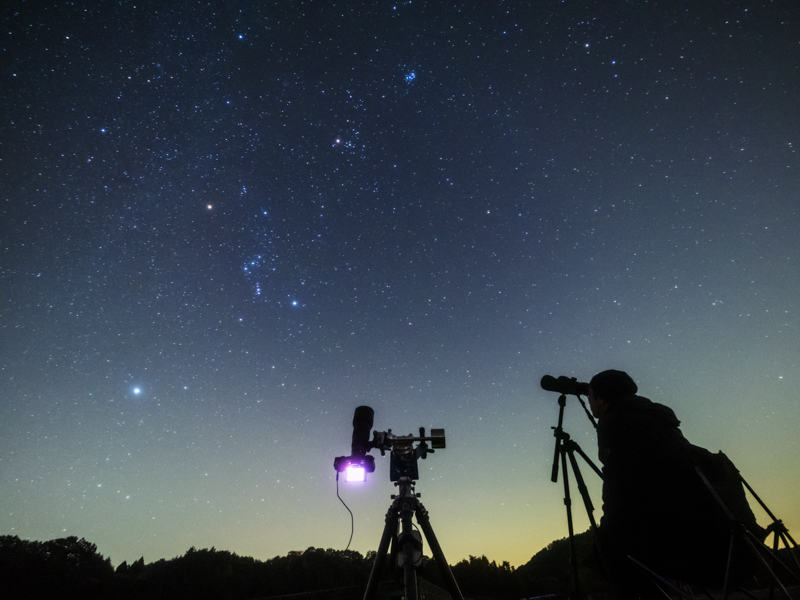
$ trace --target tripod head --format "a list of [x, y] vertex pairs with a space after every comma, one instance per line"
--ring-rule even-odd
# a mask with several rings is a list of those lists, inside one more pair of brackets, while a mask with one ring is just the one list
[[[380, 451], [382, 456], [388, 451], [390, 452], [390, 481], [398, 481], [403, 477], [413, 480], [419, 479], [417, 460], [426, 458], [428, 453], [432, 453], [437, 449], [446, 448], [444, 429], [432, 429], [430, 438], [425, 436], [425, 428], [419, 427], [419, 436], [415, 437], [411, 434], [404, 436], [398, 436], [392, 433], [391, 428], [385, 432], [374, 432], [373, 445]], [[412, 446], [417, 441], [417, 447]], [[430, 441], [432, 446], [427, 446]]]
[[374, 458], [366, 454], [372, 449], [378, 449], [383, 457], [390, 451], [390, 480], [395, 482], [405, 478], [412, 481], [419, 478], [417, 463], [418, 458], [425, 459], [429, 453], [433, 453], [435, 449], [442, 449], [446, 447], [444, 429], [431, 429], [431, 436], [426, 436], [424, 427], [419, 427], [419, 436], [394, 434], [390, 428], [386, 432], [374, 431], [372, 440], [369, 440], [369, 430], [372, 426], [374, 412], [370, 407], [360, 406], [355, 411], [353, 423], [354, 429], [351, 456], [335, 457], [334, 466], [337, 472], [346, 472], [346, 481], [366, 481], [366, 473], [374, 472]]

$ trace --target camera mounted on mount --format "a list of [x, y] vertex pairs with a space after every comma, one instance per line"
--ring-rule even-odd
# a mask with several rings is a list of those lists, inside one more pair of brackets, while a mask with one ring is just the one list
[[424, 427], [420, 427], [418, 438], [412, 435], [402, 436], [395, 435], [390, 428], [385, 432], [374, 431], [372, 440], [370, 440], [370, 432], [373, 424], [374, 410], [367, 406], [358, 406], [354, 413], [351, 455], [336, 457], [334, 461], [334, 467], [337, 473], [345, 472], [345, 481], [365, 481], [367, 473], [375, 472], [374, 458], [366, 454], [372, 449], [378, 449], [383, 457], [388, 450], [390, 454], [390, 481], [398, 481], [403, 478], [416, 481], [419, 477], [417, 463], [418, 458], [426, 459], [427, 454], [446, 447], [444, 429], [431, 429], [431, 436], [426, 436]]

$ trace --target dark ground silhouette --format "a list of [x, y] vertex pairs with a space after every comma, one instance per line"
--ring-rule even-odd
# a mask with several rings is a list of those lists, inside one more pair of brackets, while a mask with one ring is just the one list
[[[98, 553], [95, 545], [83, 539], [71, 537], [42, 542], [22, 540], [15, 536], [0, 536], [0, 597], [19, 599], [57, 598], [67, 600], [167, 600], [246, 600], [366, 584], [376, 554], [370, 551], [366, 556], [354, 551], [310, 548], [263, 561], [212, 548], [199, 550], [191, 548], [182, 556], [145, 564], [143, 557], [130, 564], [124, 562], [114, 569], [110, 560]], [[532, 557], [528, 563], [515, 569], [506, 562], [499, 564], [486, 558], [472, 556], [452, 566], [453, 573], [464, 596], [473, 600], [516, 600], [520, 598], [555, 594], [562, 598], [572, 594], [569, 542], [566, 538], [553, 542]], [[593, 546], [591, 532], [576, 535], [582, 591], [599, 598], [608, 597], [608, 587], [602, 576]], [[444, 586], [434, 561], [426, 556], [418, 575], [435, 585]]]
[[[198, 550], [193, 547], [180, 557], [145, 564], [144, 557], [130, 564], [124, 562], [114, 569], [110, 560], [97, 552], [96, 546], [84, 539], [70, 537], [43, 542], [22, 540], [15, 536], [0, 536], [0, 597], [9, 598], [115, 599], [124, 600], [153, 599], [218, 599], [243, 600], [366, 584], [374, 559], [373, 551], [364, 556], [354, 551], [310, 548], [262, 561], [213, 548]], [[490, 598], [499, 600], [554, 593], [565, 594], [570, 590], [569, 550], [566, 540], [559, 540], [535, 555], [527, 565], [514, 570], [507, 562], [499, 564], [484, 557], [470, 557], [452, 566], [452, 570], [464, 595], [475, 599]], [[419, 575], [435, 585], [443, 586], [435, 561], [426, 556]], [[583, 554], [589, 554], [591, 539], [584, 534], [578, 537]], [[581, 574], [589, 580], [596, 576], [589, 570]]]

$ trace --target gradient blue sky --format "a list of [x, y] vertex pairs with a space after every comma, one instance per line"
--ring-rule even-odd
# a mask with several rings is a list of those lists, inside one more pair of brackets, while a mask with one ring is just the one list
[[[589, 377], [606, 367], [629, 371], [645, 396], [673, 407], [692, 443], [726, 452], [791, 531], [800, 530], [799, 201], [800, 7], [794, 2], [670, 2], [141, 2], [82, 7], [63, 2], [4, 2], [0, 11], [0, 191], [3, 207], [0, 229], [0, 533], [40, 540], [75, 535], [89, 539], [116, 564], [143, 556], [147, 562], [210, 546], [263, 559], [310, 547], [345, 548], [351, 519], [336, 497], [333, 457], [349, 453], [353, 409], [364, 403], [375, 408], [375, 428], [407, 435], [422, 426], [446, 428], [448, 446], [422, 463], [418, 489], [449, 562], [477, 554], [518, 566], [566, 531], [561, 486], [549, 482], [558, 397], [539, 388], [542, 374]], [[376, 550], [389, 500], [388, 458], [376, 457], [378, 468], [367, 484], [342, 486], [341, 493], [355, 514], [354, 550]], [[597, 440], [581, 408], [570, 398], [565, 427], [592, 457]], [[599, 512], [599, 486], [586, 471]]]

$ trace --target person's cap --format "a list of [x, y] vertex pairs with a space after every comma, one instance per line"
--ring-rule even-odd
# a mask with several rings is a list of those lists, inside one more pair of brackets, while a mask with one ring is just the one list
[[595, 375], [591, 380], [590, 385], [595, 396], [610, 402], [635, 394], [638, 390], [637, 385], [628, 374], [622, 371], [614, 370], [606, 370]]

